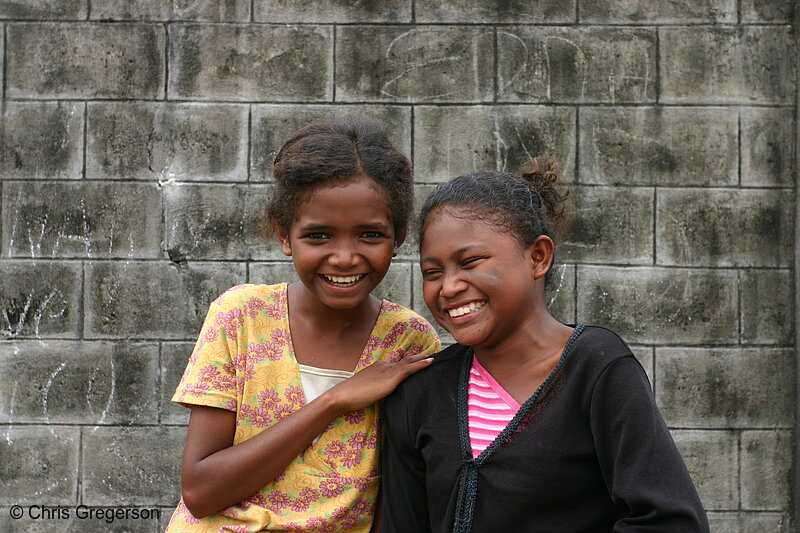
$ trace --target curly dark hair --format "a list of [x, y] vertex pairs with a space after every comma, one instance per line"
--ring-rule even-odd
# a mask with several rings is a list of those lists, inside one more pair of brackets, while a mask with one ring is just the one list
[[521, 166], [518, 176], [502, 172], [490, 171], [475, 172], [457, 177], [437, 188], [425, 201], [419, 217], [419, 242], [421, 247], [426, 221], [433, 210], [449, 206], [463, 208], [465, 218], [486, 220], [514, 234], [524, 246], [531, 246], [540, 235], [545, 235], [557, 242], [567, 225], [568, 219], [565, 203], [570, 191], [563, 185], [559, 183], [558, 164], [554, 158], [539, 155]]
[[387, 193], [395, 235], [406, 231], [413, 206], [413, 185], [411, 162], [392, 145], [385, 133], [382, 123], [372, 118], [364, 116], [349, 116], [335, 119], [315, 121], [294, 132], [282, 145], [273, 163], [273, 175], [277, 183], [276, 189], [266, 208], [266, 232], [276, 228], [287, 234], [296, 216], [298, 207], [316, 187], [345, 182], [352, 178], [363, 175], [369, 176]]

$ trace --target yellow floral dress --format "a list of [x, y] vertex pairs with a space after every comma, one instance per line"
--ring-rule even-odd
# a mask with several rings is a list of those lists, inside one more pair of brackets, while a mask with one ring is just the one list
[[[172, 401], [188, 405], [200, 405], [226, 409], [237, 412], [234, 445], [251, 438], [304, 405], [305, 401], [297, 362], [293, 352], [289, 325], [287, 283], [275, 285], [240, 285], [225, 292], [211, 305], [200, 336]], [[379, 414], [377, 404], [336, 418], [317, 441], [291, 462], [282, 474], [252, 497], [203, 519], [194, 518], [181, 500], [173, 515], [166, 532], [343, 531], [368, 533], [374, 515], [379, 484], [378, 461]], [[356, 372], [376, 361], [396, 361], [408, 355], [437, 352], [441, 346], [432, 326], [411, 309], [383, 300], [378, 318], [356, 367]]]

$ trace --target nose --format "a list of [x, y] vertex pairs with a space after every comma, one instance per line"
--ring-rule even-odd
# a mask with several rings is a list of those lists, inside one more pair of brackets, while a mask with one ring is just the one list
[[467, 288], [466, 282], [456, 273], [452, 274], [445, 272], [442, 277], [442, 283], [440, 291], [440, 296], [444, 298], [450, 298], [456, 296]]
[[332, 252], [329, 258], [329, 262], [331, 265], [343, 268], [347, 268], [352, 266], [358, 262], [358, 256], [351, 243], [341, 242], [335, 248]]

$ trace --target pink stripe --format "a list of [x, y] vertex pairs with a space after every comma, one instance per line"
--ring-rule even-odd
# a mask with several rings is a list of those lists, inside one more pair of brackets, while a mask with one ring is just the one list
[[468, 396], [468, 419], [471, 443], [473, 456], [477, 456], [490, 445], [493, 440], [499, 435], [514, 416], [519, 408], [519, 403], [514, 400], [479, 363], [477, 359], [473, 359], [473, 363], [470, 373]]
[[473, 367], [481, 376], [486, 384], [490, 386], [494, 391], [509, 407], [513, 409], [515, 413], [519, 410], [520, 405], [494, 378], [480, 363], [476, 356], [473, 359]]

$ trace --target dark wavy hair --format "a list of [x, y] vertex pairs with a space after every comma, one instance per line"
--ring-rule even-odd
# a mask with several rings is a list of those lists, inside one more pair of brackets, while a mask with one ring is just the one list
[[464, 218], [485, 220], [515, 235], [524, 247], [531, 246], [540, 235], [545, 235], [558, 242], [568, 224], [568, 212], [565, 207], [569, 192], [568, 188], [560, 182], [557, 160], [547, 156], [540, 156], [530, 160], [520, 168], [518, 175], [494, 171], [482, 171], [459, 176], [440, 186], [425, 201], [419, 217], [419, 242], [421, 247], [426, 223], [432, 211], [452, 206], [458, 208], [458, 212], [448, 211], [449, 214]]
[[343, 182], [361, 175], [367, 175], [382, 187], [388, 198], [395, 235], [406, 231], [413, 206], [413, 186], [411, 161], [391, 144], [380, 121], [364, 116], [349, 116], [335, 119], [315, 121], [294, 132], [283, 144], [275, 159], [272, 171], [277, 184], [275, 191], [266, 207], [266, 220], [265, 229], [268, 234], [274, 227], [288, 233], [296, 216], [298, 207], [315, 188]]

